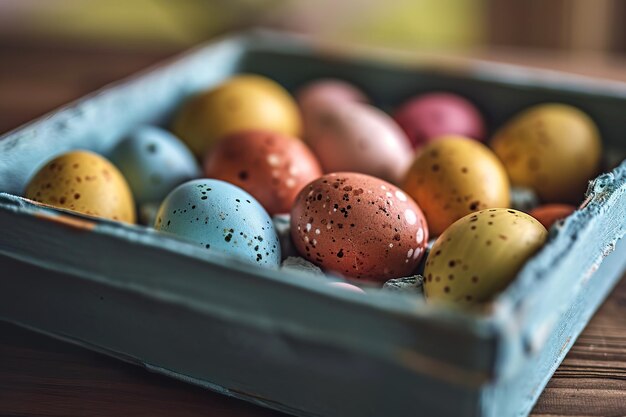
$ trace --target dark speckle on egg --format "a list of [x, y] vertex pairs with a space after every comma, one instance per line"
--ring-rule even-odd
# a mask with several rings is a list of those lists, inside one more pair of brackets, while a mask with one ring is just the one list
[[251, 130], [234, 134], [219, 142], [207, 156], [204, 163], [206, 177], [221, 179], [245, 189], [261, 203], [270, 214], [287, 213], [300, 189], [310, 181], [322, 174], [321, 167], [308, 147], [298, 139], [275, 133]]

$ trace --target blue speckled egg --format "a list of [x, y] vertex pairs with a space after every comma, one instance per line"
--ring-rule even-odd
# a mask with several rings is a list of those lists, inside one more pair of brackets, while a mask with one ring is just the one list
[[119, 142], [110, 155], [110, 159], [119, 169], [127, 180], [137, 203], [141, 205], [148, 203], [160, 203], [174, 187], [187, 181], [200, 176], [199, 166], [192, 153], [181, 141], [168, 131], [152, 126], [143, 126], [133, 131]]
[[281, 255], [279, 240], [270, 217], [261, 205], [249, 194], [238, 187], [223, 181], [211, 179], [199, 179], [182, 184], [172, 191], [164, 200], [157, 214], [155, 225], [157, 230], [176, 235], [197, 243], [208, 250], [222, 253], [265, 266], [277, 267], [280, 263]]

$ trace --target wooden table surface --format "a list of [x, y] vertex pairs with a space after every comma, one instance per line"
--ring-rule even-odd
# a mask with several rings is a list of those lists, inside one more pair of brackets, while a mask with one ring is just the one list
[[[277, 416], [282, 415], [161, 376], [111, 358], [0, 322], [0, 416], [116, 416], [120, 415], [187, 416]], [[134, 72], [171, 55], [173, 51], [132, 51], [50, 46], [30, 42], [0, 39], [0, 134], [107, 83]], [[626, 280], [622, 280], [582, 334], [540, 398], [533, 412], [533, 416], [626, 416]], [[532, 53], [524, 61], [536, 66], [565, 69], [571, 64], [573, 71], [626, 80], [626, 66], [617, 67], [602, 60], [586, 60], [584, 69], [570, 61], [553, 56]], [[520, 61], [520, 54], [488, 52], [477, 55], [507, 61]]]

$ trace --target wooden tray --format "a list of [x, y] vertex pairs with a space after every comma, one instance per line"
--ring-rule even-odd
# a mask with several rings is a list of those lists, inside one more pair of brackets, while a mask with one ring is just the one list
[[320, 281], [293, 273], [254, 268], [227, 257], [213, 256], [194, 246], [143, 227], [98, 220], [41, 206], [18, 197], [31, 174], [49, 157], [77, 147], [106, 153], [124, 133], [140, 123], [168, 123], [172, 111], [189, 95], [240, 71], [264, 74], [292, 89], [313, 78], [328, 76], [346, 78], [363, 87], [378, 105], [387, 109], [419, 91], [443, 89], [472, 97], [494, 128], [523, 107], [547, 100], [574, 104], [589, 113], [599, 125], [608, 150], [624, 152], [625, 84], [504, 65], [429, 61], [406, 56], [329, 45], [321, 46], [302, 38], [278, 33], [250, 32], [216, 41], [125, 81], [106, 88], [0, 138], [0, 295], [0, 318], [136, 363], [158, 372], [269, 407], [303, 416], [485, 416], [502, 417], [526, 415], [587, 321], [622, 274], [626, 265], [626, 245], [620, 240], [626, 232], [626, 163], [591, 183], [585, 207], [573, 214], [500, 296], [481, 314], [472, 315], [424, 304], [423, 299], [371, 289], [365, 296], [332, 288]]

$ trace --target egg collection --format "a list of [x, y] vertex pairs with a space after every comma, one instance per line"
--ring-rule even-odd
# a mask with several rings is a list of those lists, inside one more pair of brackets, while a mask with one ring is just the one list
[[284, 257], [295, 252], [303, 261], [337, 278], [331, 287], [363, 295], [361, 288], [381, 287], [387, 281], [407, 278], [422, 273], [425, 301], [465, 308], [489, 302], [511, 282], [527, 260], [540, 250], [548, 238], [547, 230], [575, 211], [582, 199], [588, 181], [599, 173], [602, 150], [599, 131], [592, 119], [581, 110], [565, 104], [547, 103], [527, 108], [491, 132], [480, 109], [469, 99], [450, 92], [432, 91], [412, 96], [387, 114], [375, 106], [364, 90], [346, 81], [330, 78], [315, 80], [300, 87], [293, 96], [283, 86], [261, 75], [238, 75], [183, 101], [166, 127], [141, 126], [121, 137], [107, 154], [74, 149], [44, 162], [30, 179], [23, 196], [39, 203], [111, 221], [136, 223], [137, 213], [152, 212], [150, 225], [160, 233], [182, 239], [210, 253], [266, 268], [279, 268]]

